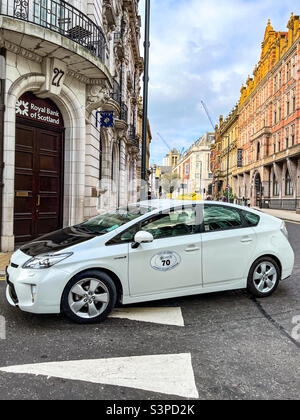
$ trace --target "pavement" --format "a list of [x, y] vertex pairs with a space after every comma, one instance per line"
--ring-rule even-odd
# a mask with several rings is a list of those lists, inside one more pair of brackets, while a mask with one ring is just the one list
[[3, 279], [5, 273], [5, 269], [6, 267], [9, 263], [10, 258], [12, 254], [10, 253], [0, 253], [0, 280], [4, 280]]
[[300, 399], [300, 342], [295, 334], [298, 329], [296, 323], [300, 315], [300, 225], [287, 223], [291, 242], [296, 254], [295, 270], [291, 278], [281, 283], [277, 291], [268, 299], [254, 299], [242, 290], [187, 297], [117, 308], [112, 317], [98, 325], [85, 326], [73, 324], [62, 315], [40, 316], [23, 313], [7, 304], [5, 300], [5, 282], [0, 282], [0, 328], [6, 320], [6, 339], [0, 339], [0, 400], [32, 399], [131, 400], [140, 401], [146, 400], [219, 399], [255, 399]]

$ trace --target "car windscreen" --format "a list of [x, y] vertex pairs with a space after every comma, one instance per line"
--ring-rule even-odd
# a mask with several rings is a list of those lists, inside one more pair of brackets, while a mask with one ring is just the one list
[[111, 232], [124, 225], [142, 216], [155, 210], [153, 207], [127, 206], [129, 207], [121, 207], [117, 209], [104, 214], [99, 215], [77, 226], [77, 228], [88, 231], [92, 232], [98, 235], [103, 235], [107, 233]]

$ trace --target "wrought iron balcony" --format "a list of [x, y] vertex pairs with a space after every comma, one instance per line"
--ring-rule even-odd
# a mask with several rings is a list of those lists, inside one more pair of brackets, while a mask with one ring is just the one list
[[120, 85], [114, 78], [113, 81], [113, 89], [111, 93], [111, 98], [119, 104], [121, 103], [121, 92]]
[[136, 133], [136, 127], [132, 124], [131, 124], [128, 129], [128, 138], [135, 147], [139, 148], [139, 139]]
[[128, 122], [128, 109], [127, 105], [123, 102], [121, 102], [120, 107], [120, 120], [122, 120], [126, 122], [127, 124]]
[[101, 28], [93, 22], [90, 18], [68, 3], [62, 0], [2, 0], [0, 7], [0, 14], [31, 23], [32, 23], [56, 32], [76, 42], [88, 50], [104, 62], [105, 58], [105, 39]]
[[131, 139], [135, 139], [136, 137], [136, 130], [135, 126], [131, 124], [129, 127], [128, 132], [128, 138]]

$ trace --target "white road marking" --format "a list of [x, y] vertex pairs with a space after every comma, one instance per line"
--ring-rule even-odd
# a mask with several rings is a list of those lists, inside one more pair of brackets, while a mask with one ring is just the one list
[[28, 374], [82, 381], [93, 383], [120, 386], [138, 389], [165, 394], [178, 396], [186, 398], [198, 398], [199, 395], [196, 387], [190, 352], [181, 354], [154, 355], [92, 360], [88, 360], [56, 362], [8, 367], [0, 368], [0, 371], [9, 373], [22, 374]]
[[120, 318], [138, 321], [169, 325], [173, 325], [183, 327], [184, 325], [184, 321], [182, 316], [182, 312], [180, 307], [162, 307], [144, 308], [123, 308], [115, 309], [110, 316], [112, 318]]

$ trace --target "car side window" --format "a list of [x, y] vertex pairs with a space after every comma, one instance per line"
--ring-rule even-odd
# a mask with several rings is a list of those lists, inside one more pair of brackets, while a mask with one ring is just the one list
[[140, 223], [135, 224], [135, 225], [124, 231], [110, 240], [110, 241], [106, 243], [107, 246], [116, 245], [134, 242], [134, 238], [136, 233], [139, 231]]
[[150, 219], [142, 223], [141, 230], [151, 233], [155, 239], [159, 239], [186, 235], [190, 235], [198, 232], [199, 223], [197, 223], [196, 208], [193, 207], [189, 208], [184, 208], [180, 209], [172, 210], [167, 214], [161, 214]]
[[248, 225], [249, 226], [253, 227], [257, 226], [260, 220], [260, 217], [258, 215], [244, 211], [243, 210], [243, 215], [246, 220], [246, 221]]
[[244, 223], [240, 212], [233, 208], [223, 206], [213, 205], [204, 205], [204, 231], [207, 232], [226, 230], [240, 228], [244, 227]]

